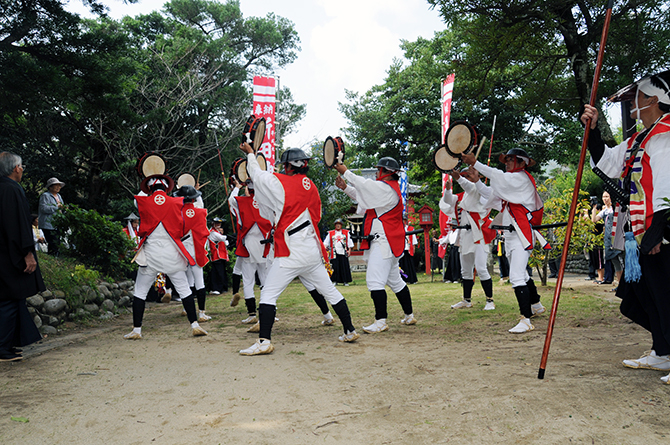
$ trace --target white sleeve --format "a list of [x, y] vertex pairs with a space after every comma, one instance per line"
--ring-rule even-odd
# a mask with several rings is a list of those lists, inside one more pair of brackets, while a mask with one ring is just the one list
[[515, 172], [506, 172], [486, 166], [478, 161], [474, 165], [475, 169], [491, 180], [491, 186], [495, 195], [508, 202], [522, 204], [529, 208], [535, 206], [535, 199], [536, 189], [527, 174], [521, 171]]
[[353, 185], [347, 184], [347, 186], [343, 191], [346, 195], [350, 197], [352, 200], [357, 201], [357, 193], [355, 188]]
[[622, 168], [625, 161], [626, 153], [628, 146], [629, 139], [621, 143], [614, 147], [605, 147], [603, 155], [596, 165], [591, 158], [590, 163], [592, 168], [597, 166], [607, 176], [611, 178], [618, 178], [622, 171]]
[[344, 178], [354, 186], [356, 190], [356, 201], [362, 209], [377, 209], [381, 211], [387, 210], [393, 208], [398, 203], [399, 197], [390, 187], [391, 186], [383, 181], [372, 180], [364, 178], [353, 173], [349, 170], [344, 173]]
[[260, 215], [274, 223], [280, 219], [285, 200], [283, 187], [279, 179], [273, 173], [261, 169], [254, 154], [247, 155], [247, 168], [249, 175], [253, 182], [255, 191], [255, 198], [259, 206]]
[[324, 247], [328, 250], [330, 250], [330, 233], [328, 233], [323, 241]]
[[452, 191], [448, 189], [443, 190], [443, 195], [439, 203], [439, 207], [442, 212], [449, 216], [454, 216], [456, 212], [456, 208], [458, 201], [458, 197], [452, 193]]

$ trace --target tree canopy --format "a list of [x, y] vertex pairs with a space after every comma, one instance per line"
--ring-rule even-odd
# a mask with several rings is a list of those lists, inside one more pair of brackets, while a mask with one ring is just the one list
[[[503, 152], [515, 145], [524, 148], [540, 163], [553, 160], [563, 164], [577, 163], [583, 130], [577, 119], [581, 106], [589, 101], [593, 72], [605, 15], [605, 2], [562, 0], [466, 0], [461, 2], [427, 0], [441, 15], [448, 27], [430, 39], [420, 38], [413, 42], [403, 41], [404, 58], [393, 62], [383, 83], [362, 94], [348, 93], [347, 102], [339, 105], [350, 123], [345, 133], [361, 160], [379, 156], [393, 156], [410, 165], [411, 180], [431, 182], [439, 177], [432, 163], [431, 154], [440, 142], [440, 81], [450, 73], [456, 74], [452, 106], [451, 121], [463, 119], [476, 126], [481, 134], [490, 138], [493, 120], [497, 116], [493, 147], [494, 152]], [[645, 74], [659, 70], [666, 65], [670, 55], [670, 23], [667, 19], [670, 2], [657, 0], [628, 0], [614, 6], [598, 95], [602, 98]], [[603, 113], [598, 124], [607, 142], [613, 144], [615, 139]]]
[[[0, 149], [18, 152], [29, 167], [25, 185], [33, 203], [47, 178], [55, 176], [69, 185], [62, 192], [69, 201], [119, 216], [130, 212], [131, 196], [139, 190], [139, 179], [133, 168], [137, 160], [144, 152], [156, 151], [165, 156], [172, 177], [187, 172], [200, 176], [201, 183], [212, 181], [203, 191], [205, 199], [211, 198], [210, 213], [217, 213], [226, 201], [220, 181], [219, 150], [226, 169], [238, 155], [237, 147], [242, 127], [251, 110], [251, 80], [254, 74], [266, 75], [294, 60], [300, 48], [298, 34], [289, 20], [269, 14], [265, 17], [242, 17], [238, 1], [173, 0], [165, 4], [162, 11], [116, 21], [107, 17], [102, 2], [87, 0], [93, 11], [100, 15], [94, 20], [83, 19], [64, 10], [61, 2], [56, 0], [1, 0], [4, 16], [0, 28]], [[304, 114], [306, 107], [294, 104], [289, 90], [279, 92], [280, 106], [283, 112], [279, 125], [287, 132]]]

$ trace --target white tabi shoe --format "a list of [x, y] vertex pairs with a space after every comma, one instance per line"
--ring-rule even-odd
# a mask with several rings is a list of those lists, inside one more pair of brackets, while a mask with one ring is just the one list
[[406, 325], [414, 325], [418, 322], [417, 321], [413, 315], [414, 314], [409, 314], [408, 316], [406, 313], [404, 318], [400, 320], [400, 323]]
[[662, 382], [666, 384], [670, 384], [670, 374], [667, 376], [661, 377]]
[[260, 332], [260, 323], [258, 322], [253, 325], [246, 331], [249, 333], [256, 333]]
[[351, 331], [353, 332], [347, 332], [347, 333], [340, 336], [338, 338], [340, 342], [353, 342], [360, 338], [360, 335], [355, 331]]
[[388, 326], [386, 322], [386, 319], [381, 319], [377, 320], [372, 324], [368, 326], [365, 326], [362, 328], [365, 333], [372, 334], [381, 332], [386, 331], [388, 331]]
[[656, 355], [655, 350], [644, 352], [644, 355], [638, 359], [630, 360], [623, 360], [623, 365], [629, 368], [638, 369], [647, 369], [663, 371], [670, 371], [670, 356], [667, 355], [663, 356]]
[[495, 310], [495, 305], [493, 301], [488, 301], [485, 306], [483, 310], [487, 311], [491, 310]]
[[251, 315], [246, 318], [247, 319], [242, 320], [242, 323], [245, 324], [253, 324], [258, 322], [258, 319], [256, 315]]
[[543, 313], [547, 310], [546, 309], [540, 302], [531, 305], [532, 317], [534, 317]]
[[213, 317], [206, 315], [205, 311], [200, 311], [198, 317], [198, 322], [206, 322], [210, 320]]
[[237, 306], [241, 298], [241, 297], [239, 293], [235, 293], [232, 298], [230, 304], [231, 307], [233, 307]]
[[208, 334], [201, 326], [197, 326], [194, 328], [192, 328], [192, 334], [194, 337], [203, 336], [207, 336]]
[[472, 308], [472, 303], [468, 301], [463, 299], [457, 303], [451, 306], [452, 309], [471, 308]]
[[142, 334], [134, 331], [132, 331], [129, 333], [124, 335], [124, 339], [133, 340], [142, 339]]
[[324, 326], [330, 326], [334, 324], [334, 319], [333, 317], [329, 318], [324, 317], [324, 320], [321, 321], [321, 324]]
[[269, 340], [263, 339], [258, 339], [251, 347], [239, 351], [240, 354], [249, 356], [258, 355], [268, 354], [273, 353], [274, 347]]
[[511, 333], [519, 334], [528, 332], [534, 330], [534, 326], [531, 324], [530, 319], [526, 318], [521, 318], [519, 322], [516, 326], [509, 330], [510, 334]]

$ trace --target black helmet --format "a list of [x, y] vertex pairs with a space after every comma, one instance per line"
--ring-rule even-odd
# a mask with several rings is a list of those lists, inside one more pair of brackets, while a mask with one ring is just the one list
[[224, 220], [218, 217], [214, 217], [212, 220], [212, 222], [216, 223], [220, 223], [224, 222]]
[[506, 156], [511, 156], [522, 157], [528, 159], [527, 165], [528, 167], [532, 166], [536, 163], [524, 149], [518, 148], [512, 148], [506, 153], [501, 154], [499, 157], [499, 161], [504, 164]]
[[334, 221], [333, 225], [334, 223], [334, 225], [339, 224], [343, 225], [343, 223], [342, 219], [338, 218]]
[[390, 171], [396, 172], [401, 170], [399, 164], [394, 158], [390, 157], [382, 157], [378, 162], [376, 166], [374, 166], [378, 168], [380, 167]]
[[311, 157], [306, 155], [302, 149], [296, 148], [291, 148], [286, 150], [282, 153], [280, 163], [283, 164], [294, 161], [307, 160], [311, 159]]
[[185, 185], [180, 187], [175, 194], [175, 196], [184, 197], [185, 199], [193, 201], [202, 195], [202, 193], [194, 187], [190, 185]]

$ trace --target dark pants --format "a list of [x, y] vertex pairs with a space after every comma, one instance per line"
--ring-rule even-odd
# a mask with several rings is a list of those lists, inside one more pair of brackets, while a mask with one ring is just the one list
[[642, 272], [642, 277], [638, 283], [628, 283], [623, 279], [618, 288], [617, 294], [622, 300], [620, 309], [621, 313], [650, 332], [652, 336], [652, 349], [659, 355], [670, 355], [670, 291], [667, 284], [667, 278], [670, 274], [670, 245], [661, 245], [660, 253], [653, 255], [640, 255], [640, 264]]
[[10, 353], [13, 347], [25, 346], [40, 340], [42, 338], [29, 313], [24, 299], [18, 300], [0, 300], [0, 354], [4, 355]]
[[226, 269], [227, 263], [225, 260], [219, 260], [212, 262], [210, 273], [211, 276], [210, 281], [211, 287], [210, 291], [227, 292], [228, 290], [228, 282]]
[[59, 252], [59, 234], [57, 230], [53, 229], [42, 229], [44, 234], [45, 239], [47, 243], [48, 253], [52, 255], [57, 256]]

